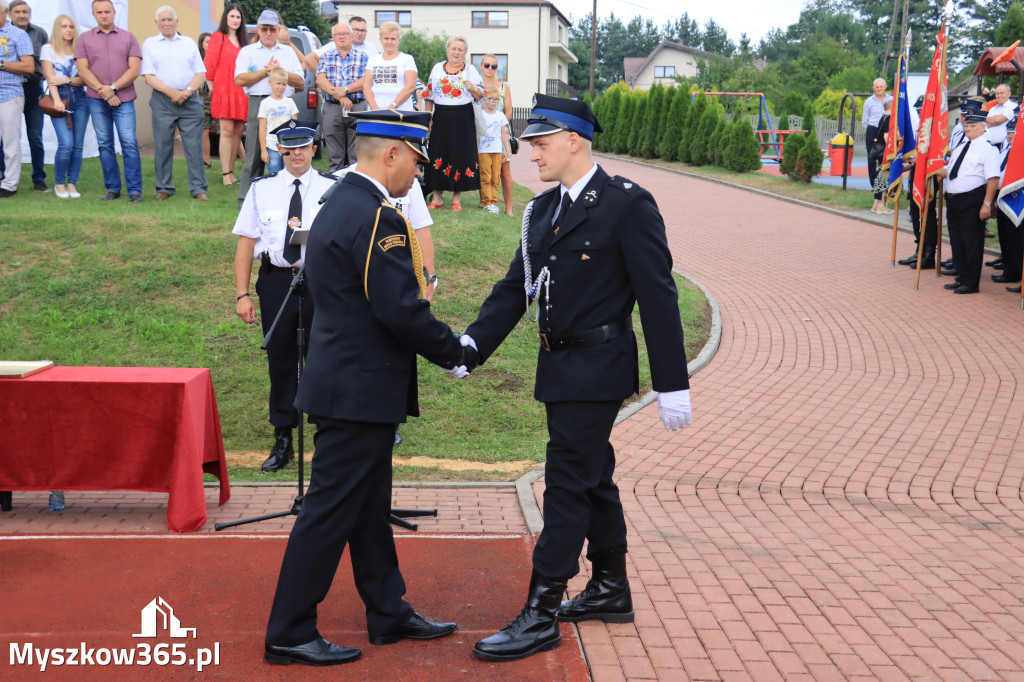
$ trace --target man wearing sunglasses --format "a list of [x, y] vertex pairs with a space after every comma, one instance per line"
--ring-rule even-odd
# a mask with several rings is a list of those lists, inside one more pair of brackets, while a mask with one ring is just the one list
[[251, 179], [262, 175], [265, 167], [260, 152], [259, 120], [258, 116], [261, 101], [271, 94], [269, 75], [273, 68], [280, 66], [288, 73], [288, 84], [284, 97], [291, 97], [295, 90], [303, 87], [303, 68], [290, 44], [278, 44], [278, 33], [281, 22], [279, 14], [274, 9], [266, 9], [261, 13], [257, 22], [258, 41], [241, 48], [236, 59], [235, 83], [244, 89], [249, 98], [248, 119], [248, 132], [245, 145], [246, 157], [240, 180], [238, 202], [240, 208], [248, 190]]

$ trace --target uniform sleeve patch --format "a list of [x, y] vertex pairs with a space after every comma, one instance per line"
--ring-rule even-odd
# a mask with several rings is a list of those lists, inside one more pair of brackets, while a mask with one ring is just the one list
[[378, 247], [385, 252], [391, 248], [396, 247], [405, 247], [407, 238], [406, 235], [393, 235], [378, 241]]

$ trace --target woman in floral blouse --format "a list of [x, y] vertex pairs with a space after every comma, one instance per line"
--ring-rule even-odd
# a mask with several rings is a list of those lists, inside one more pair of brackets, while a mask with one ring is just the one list
[[452, 211], [461, 211], [460, 199], [462, 191], [479, 189], [477, 144], [473, 102], [484, 96], [481, 87], [482, 78], [474, 66], [465, 62], [468, 46], [466, 38], [456, 37], [447, 42], [447, 60], [436, 64], [431, 71], [424, 98], [426, 110], [433, 112], [428, 150], [430, 157], [426, 177], [427, 188], [434, 193], [429, 208], [443, 208], [442, 193], [447, 190], [452, 191]]

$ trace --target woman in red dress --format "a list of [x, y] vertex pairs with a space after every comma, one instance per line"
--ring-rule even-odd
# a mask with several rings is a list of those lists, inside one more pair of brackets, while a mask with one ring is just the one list
[[243, 89], [235, 84], [234, 77], [236, 58], [241, 47], [247, 44], [247, 38], [244, 18], [241, 7], [237, 3], [226, 4], [218, 29], [211, 37], [204, 61], [209, 79], [212, 83], [211, 117], [219, 120], [220, 130], [219, 154], [222, 167], [222, 181], [224, 185], [238, 184], [232, 171], [240, 148], [244, 125], [248, 115], [248, 99]]

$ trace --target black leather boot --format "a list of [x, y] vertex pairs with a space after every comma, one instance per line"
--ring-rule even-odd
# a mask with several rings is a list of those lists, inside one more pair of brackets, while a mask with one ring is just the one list
[[897, 261], [898, 264], [907, 266], [916, 267], [917, 259], [917, 255], [916, 250], [912, 255], [907, 258], [903, 259]]
[[266, 461], [261, 466], [262, 471], [270, 473], [275, 472], [285, 467], [294, 458], [294, 452], [292, 442], [292, 428], [275, 428], [275, 442]]
[[482, 659], [492, 661], [513, 661], [528, 657], [536, 653], [557, 648], [560, 644], [559, 624], [556, 615], [566, 588], [566, 580], [546, 578], [533, 570], [526, 604], [518, 616], [496, 634], [478, 641], [473, 650], [474, 655]]
[[557, 614], [559, 621], [576, 622], [591, 620], [601, 620], [607, 623], [625, 623], [632, 622], [634, 618], [630, 589], [626, 574], [625, 553], [614, 552], [605, 554], [595, 558], [592, 562], [593, 573], [584, 590], [571, 600], [562, 602]]
[[[924, 270], [935, 269], [935, 247], [931, 247], [925, 246], [922, 256], [921, 269]], [[916, 260], [914, 265], [916, 268]]]

